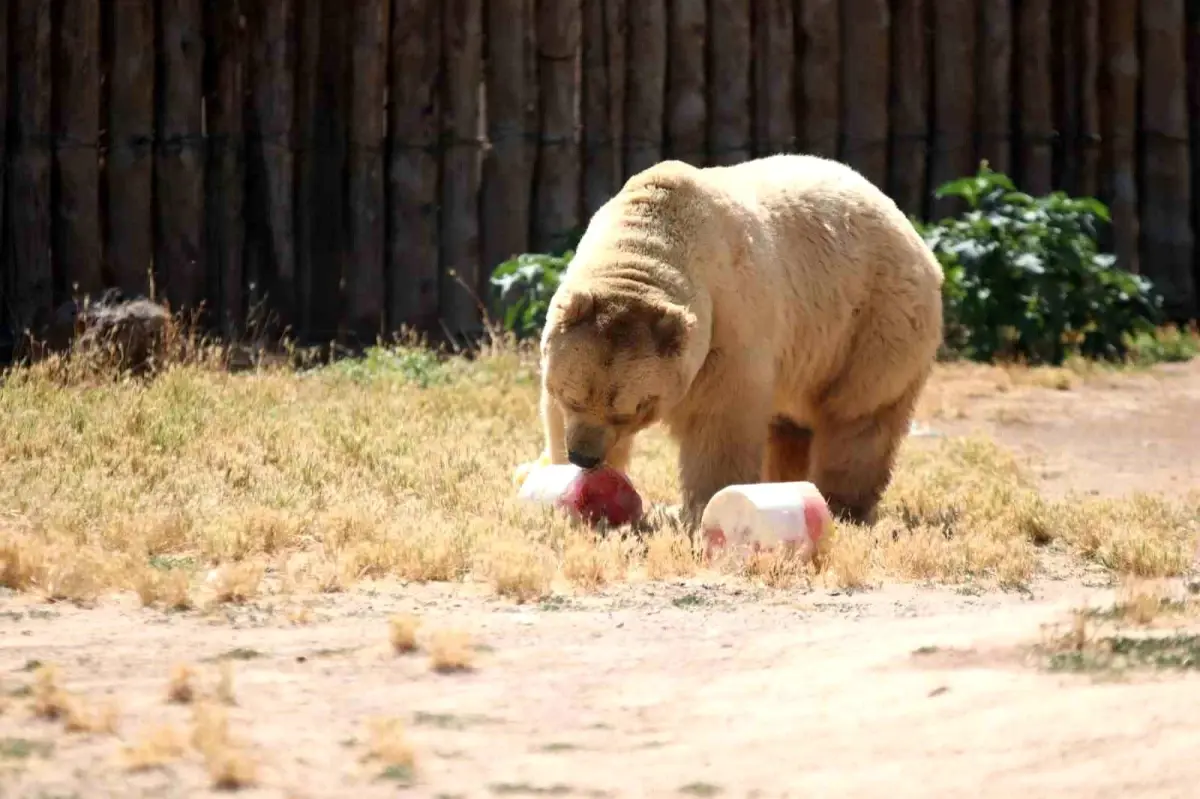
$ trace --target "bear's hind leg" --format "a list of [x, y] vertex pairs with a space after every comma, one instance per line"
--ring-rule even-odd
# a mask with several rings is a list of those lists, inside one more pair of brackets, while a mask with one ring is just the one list
[[785, 416], [775, 416], [768, 425], [766, 452], [762, 472], [762, 481], [770, 483], [808, 481], [813, 433], [809, 428], [800, 425]]
[[860, 524], [874, 524], [878, 504], [890, 481], [899, 446], [907, 435], [915, 402], [923, 381], [919, 381], [898, 400], [853, 420], [840, 419], [835, 413], [823, 413], [818, 421], [813, 439], [811, 480], [826, 499], [831, 511], [836, 518]]

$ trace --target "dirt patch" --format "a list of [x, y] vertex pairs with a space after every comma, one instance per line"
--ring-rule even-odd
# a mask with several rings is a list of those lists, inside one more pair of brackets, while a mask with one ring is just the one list
[[[867, 592], [767, 588], [725, 577], [612, 584], [587, 594], [561, 593], [520, 606], [483, 586], [367, 581], [346, 592], [253, 600], [205, 612], [143, 609], [132, 591], [85, 608], [8, 593], [0, 597], [0, 792], [5, 796], [216, 796], [233, 789], [254, 797], [491, 796], [963, 796], [1170, 797], [1190, 795], [1200, 778], [1200, 724], [1185, 697], [1200, 678], [1187, 668], [1143, 668], [1118, 675], [1050, 669], [1034, 650], [1050, 623], [1069, 623], [1075, 607], [1112, 604], [1115, 593], [1062, 554], [1044, 555], [1042, 576], [1021, 591], [888, 585]], [[929, 396], [921, 420], [946, 436], [983, 431], [1035, 461], [1045, 489], [1118, 495], [1137, 490], [1176, 492], [1200, 486], [1200, 364], [1135, 376], [1079, 382], [1067, 389], [1001, 382], [995, 372], [947, 373]], [[47, 663], [57, 668], [57, 686], [88, 719], [111, 707], [113, 727], [69, 731], [64, 719], [35, 715], [38, 680]], [[1164, 622], [1165, 635], [1193, 629], [1189, 615]]]

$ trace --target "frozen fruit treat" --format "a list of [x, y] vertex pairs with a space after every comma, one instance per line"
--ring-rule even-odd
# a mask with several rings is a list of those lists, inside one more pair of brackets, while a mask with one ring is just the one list
[[615, 469], [606, 467], [584, 470], [572, 464], [538, 466], [528, 471], [520, 486], [519, 495], [522, 499], [556, 506], [593, 525], [603, 520], [613, 527], [640, 521], [643, 511], [642, 499], [627, 476]]

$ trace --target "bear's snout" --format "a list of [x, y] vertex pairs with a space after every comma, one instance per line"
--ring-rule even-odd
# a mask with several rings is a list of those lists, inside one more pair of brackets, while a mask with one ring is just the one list
[[585, 454], [575, 450], [568, 451], [568, 459], [572, 464], [584, 469], [591, 469], [601, 464], [601, 458]]
[[605, 428], [597, 426], [576, 423], [568, 425], [566, 440], [568, 460], [571, 463], [584, 469], [595, 468], [604, 462], [608, 447], [608, 434]]

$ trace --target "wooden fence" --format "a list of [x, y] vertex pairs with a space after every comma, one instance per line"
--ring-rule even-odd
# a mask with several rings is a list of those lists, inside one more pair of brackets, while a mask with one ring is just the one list
[[1105, 199], [1115, 214], [1110, 244], [1123, 265], [1157, 278], [1176, 317], [1198, 312], [1194, 233], [1200, 221], [1192, 187], [1200, 187], [1200, 0], [80, 0], [1, 0], [0, 84], [4, 298], [6, 326], [18, 331], [61, 300], [111, 286], [139, 294], [153, 287], [176, 308], [208, 307], [214, 323], [232, 333], [241, 329], [251, 308], [264, 307], [305, 340], [363, 340], [407, 324], [430, 332], [478, 328], [477, 301], [491, 267], [515, 252], [556, 247], [632, 174], [666, 156], [717, 165], [784, 150], [807, 150], [844, 159], [882, 186], [908, 211], [929, 217], [936, 184], [973, 171], [981, 157], [1034, 193], [1060, 188]]

